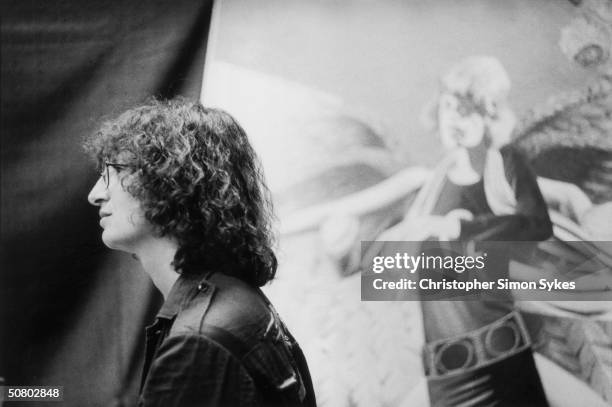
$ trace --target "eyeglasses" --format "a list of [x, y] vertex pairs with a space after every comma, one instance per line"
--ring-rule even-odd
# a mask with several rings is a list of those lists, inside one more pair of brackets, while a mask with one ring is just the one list
[[110, 176], [109, 167], [113, 167], [118, 172], [119, 172], [123, 169], [128, 168], [131, 166], [125, 164], [109, 162], [105, 162], [104, 164], [104, 168], [101, 172], [100, 175], [107, 189], [109, 188], [110, 180]]

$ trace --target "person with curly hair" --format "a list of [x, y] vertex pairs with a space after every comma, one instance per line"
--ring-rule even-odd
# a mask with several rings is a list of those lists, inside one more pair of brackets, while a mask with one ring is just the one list
[[98, 132], [86, 140], [85, 147], [97, 164], [101, 175], [89, 194], [88, 201], [99, 208], [103, 242], [110, 248], [132, 253], [141, 263], [165, 299], [154, 324], [147, 329], [147, 346], [139, 402], [139, 406], [312, 406], [316, 404], [307, 363], [299, 346], [259, 288], [274, 278], [277, 266], [270, 223], [273, 215], [271, 203], [260, 165], [243, 129], [229, 113], [183, 99], [168, 101], [153, 100], [130, 110], [105, 123]]

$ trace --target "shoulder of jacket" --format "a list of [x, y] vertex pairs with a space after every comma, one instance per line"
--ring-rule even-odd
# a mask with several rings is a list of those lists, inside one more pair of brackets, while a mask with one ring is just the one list
[[183, 303], [174, 321], [169, 335], [185, 333], [199, 333], [206, 334], [206, 326], [216, 327], [229, 333], [246, 344], [252, 343], [265, 332], [266, 328], [272, 317], [272, 312], [265, 299], [258, 289], [250, 286], [238, 279], [221, 273], [216, 273], [211, 276], [200, 281], [197, 286], [197, 291]]
[[169, 335], [174, 337], [195, 334], [203, 341], [211, 342], [232, 354], [242, 364], [253, 380], [264, 388], [274, 389], [275, 397], [289, 398], [291, 404], [300, 405], [306, 394], [304, 378], [310, 377], [308, 372], [303, 372], [298, 368], [294, 353], [301, 350], [264, 295], [257, 289], [235, 278], [216, 272], [209, 278], [200, 281], [197, 292], [183, 304], [174, 321]]

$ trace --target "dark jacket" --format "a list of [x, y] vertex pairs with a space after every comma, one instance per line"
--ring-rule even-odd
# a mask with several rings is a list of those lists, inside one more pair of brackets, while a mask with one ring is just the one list
[[301, 350], [263, 293], [238, 279], [219, 273], [211, 273], [204, 277], [180, 276], [170, 292], [153, 325], [147, 328], [146, 352], [139, 406], [316, 406], [315, 397], [307, 364]]

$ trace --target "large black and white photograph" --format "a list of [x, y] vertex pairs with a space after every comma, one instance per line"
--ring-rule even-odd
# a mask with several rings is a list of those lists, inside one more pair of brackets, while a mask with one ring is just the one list
[[609, 406], [612, 402], [612, 0], [178, 0], [172, 1], [6, 0], [1, 3], [1, 163], [0, 406], [273, 406], [344, 407]]

